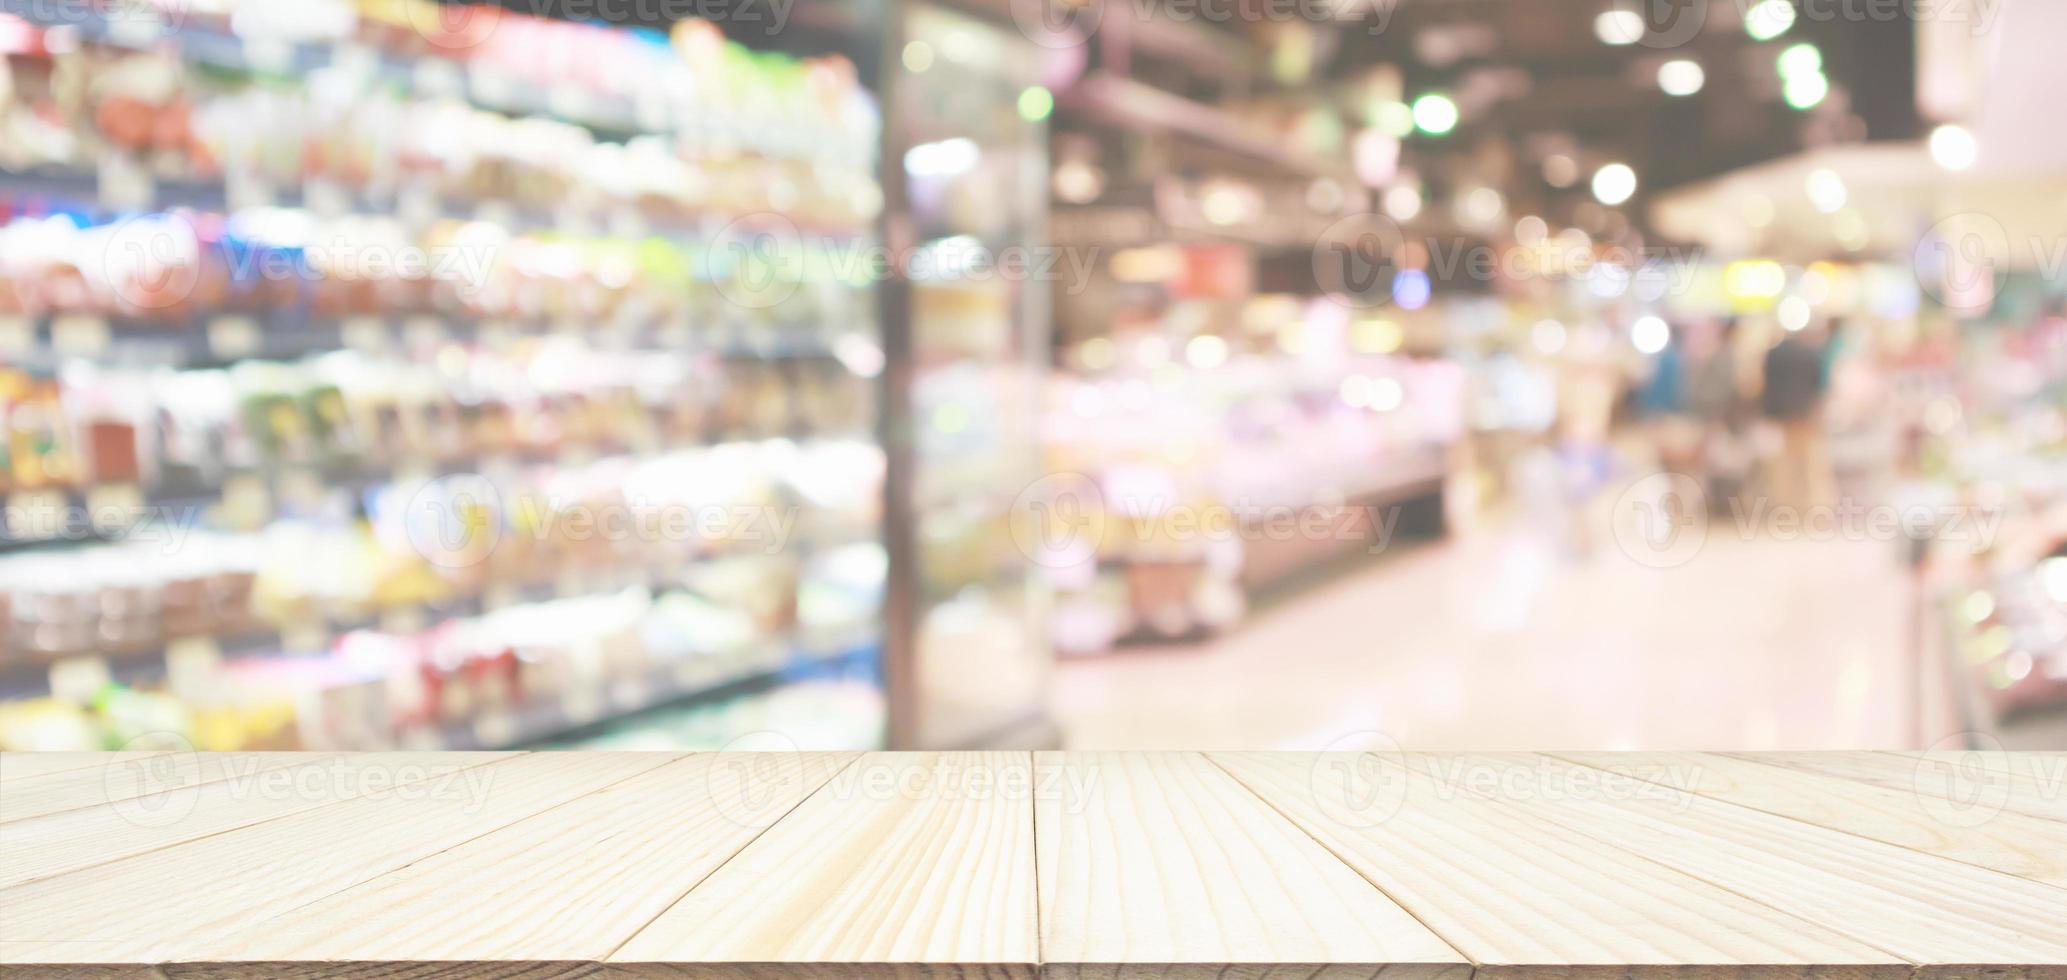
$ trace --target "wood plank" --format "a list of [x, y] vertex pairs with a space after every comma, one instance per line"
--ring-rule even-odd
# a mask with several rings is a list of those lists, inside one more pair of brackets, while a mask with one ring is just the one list
[[197, 938], [181, 950], [188, 963], [265, 965], [273, 977], [326, 977], [346, 962], [374, 960], [400, 964], [474, 964], [484, 977], [511, 964], [569, 965], [600, 961], [856, 758], [855, 754], [815, 753], [752, 757], [705, 754], [682, 758], [226, 936]]
[[[2058, 885], [2067, 885], [2067, 824], [2005, 810], [1976, 809], [1952, 805], [1934, 796], [1885, 788], [1743, 757], [1709, 754], [1654, 754], [1645, 754], [1646, 766], [1668, 765], [1694, 778], [1686, 788], [1700, 795], [1982, 867]], [[1609, 770], [1618, 762], [1615, 754], [1559, 753], [1558, 758]]]
[[457, 770], [509, 757], [512, 753], [390, 753], [339, 755], [281, 753], [273, 756], [229, 755], [210, 758], [208, 767], [221, 777], [197, 784], [181, 781], [177, 789], [0, 824], [0, 888], [96, 865], [263, 822], [355, 797], [402, 791], [422, 781], [443, 779]]
[[1231, 777], [1196, 753], [1042, 753], [1037, 756], [1036, 826], [1045, 976], [1062, 980], [1079, 978], [1362, 977], [1469, 977], [1472, 968], [1462, 955]]
[[676, 755], [628, 753], [536, 753], [494, 761], [400, 792], [361, 797], [102, 865], [0, 889], [0, 965], [87, 963], [117, 966], [183, 962], [197, 937], [217, 938], [329, 896], [672, 761]]
[[1539, 820], [1515, 808], [1446, 787], [1420, 771], [1390, 766], [1379, 756], [1352, 753], [1212, 753], [1209, 757], [1477, 964], [1477, 980], [1616, 972], [1627, 966], [1697, 967], [1702, 976], [1781, 979], [1810, 975], [1908, 979], [1912, 965], [1904, 959], [1711, 884]]
[[0, 753], [0, 784], [67, 771], [105, 766], [110, 760], [118, 757], [139, 758], [163, 753], [149, 752], [111, 753], [99, 752], [28, 752], [9, 751]]
[[[176, 798], [189, 788], [258, 771], [296, 765], [310, 760], [310, 754], [295, 752], [230, 753], [165, 752], [161, 753], [106, 753], [99, 765], [75, 766], [9, 783], [0, 792], [0, 824], [127, 800], [139, 800], [137, 810], [155, 809]], [[149, 799], [162, 795], [167, 799], [156, 801]]]
[[670, 975], [682, 963], [700, 964], [684, 974], [700, 977], [1034, 977], [1038, 961], [1033, 853], [1032, 767], [1026, 752], [986, 753], [870, 753], [842, 772], [608, 957], [612, 970], [629, 975]]
[[[1536, 754], [1408, 756], [1398, 764], [1422, 767], [1448, 784], [1577, 832], [1604, 847], [1622, 849], [1915, 962], [1920, 980], [1969, 978], [1978, 966], [2045, 967], [2008, 977], [2058, 976], [2067, 954], [2067, 890], [1690, 793], [1646, 791], [1600, 780], [1603, 771]], [[1671, 764], [1653, 755], [1596, 758], [1607, 766], [1656, 775]], [[1658, 790], [1660, 781], [1639, 784]]]
[[[2004, 810], [2057, 821], [2067, 821], [2067, 797], [2045, 791], [2040, 784], [2016, 777], [2007, 754], [1993, 756], [1987, 766], [1964, 766], [1951, 759], [1875, 752], [1812, 751], [1808, 752], [1723, 753], [1736, 758], [1865, 784], [1889, 791], [1921, 795], [1920, 803], [1929, 813], [1943, 813], [1948, 821], [1981, 822]], [[2061, 783], [2067, 787], [2067, 772], [2062, 772]]]
[[1924, 790], [1956, 801], [2001, 799], [2006, 808], [2055, 819], [2067, 819], [2067, 752], [1988, 752], [1936, 750], [1910, 753], [1817, 753], [1828, 758], [1844, 757], [1858, 766], [1871, 764], [1870, 760], [1890, 757], [1911, 768], [1913, 784], [1921, 780]]

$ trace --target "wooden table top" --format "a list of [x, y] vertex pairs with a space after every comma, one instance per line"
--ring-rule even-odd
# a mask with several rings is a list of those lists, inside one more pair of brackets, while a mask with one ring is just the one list
[[10, 977], [296, 977], [1131, 978], [1472, 980], [1476, 978], [2045, 978], [2067, 978], [2067, 754], [1557, 754], [1001, 753], [744, 755], [631, 753], [0, 755], [0, 973]]

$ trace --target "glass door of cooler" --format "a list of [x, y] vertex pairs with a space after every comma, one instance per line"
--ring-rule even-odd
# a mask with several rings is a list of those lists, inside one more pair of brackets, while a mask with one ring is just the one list
[[888, 514], [892, 595], [888, 631], [893, 744], [910, 747], [1026, 746], [1051, 740], [1045, 708], [1052, 660], [1045, 634], [1045, 597], [1028, 557], [1015, 546], [1010, 524], [1014, 502], [1039, 479], [1037, 408], [1048, 355], [1049, 290], [1031, 257], [1045, 233], [1048, 91], [1039, 86], [1040, 49], [1010, 27], [933, 7], [908, 7], [888, 75], [893, 75], [887, 123], [888, 240], [898, 261], [884, 296], [886, 337], [891, 346]]

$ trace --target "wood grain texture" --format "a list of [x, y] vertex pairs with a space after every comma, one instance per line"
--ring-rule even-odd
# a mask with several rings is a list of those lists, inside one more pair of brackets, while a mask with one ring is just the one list
[[187, 951], [365, 882], [676, 759], [666, 754], [538, 754], [497, 759], [425, 784], [365, 795], [312, 810], [65, 874], [0, 889], [0, 966], [78, 962], [112, 965], [172, 963], [193, 959]]
[[17, 780], [79, 769], [105, 767], [109, 762], [140, 758], [161, 753], [153, 752], [114, 753], [110, 752], [9, 752], [0, 752], [0, 786]]
[[401, 791], [420, 783], [445, 779], [463, 769], [506, 757], [510, 753], [378, 753], [367, 755], [299, 755], [302, 761], [284, 764], [277, 758], [227, 758], [218, 765], [228, 774], [208, 782], [190, 783], [136, 797], [0, 824], [0, 888], [100, 864], [253, 825], [361, 795]]
[[160, 753], [109, 753], [99, 765], [71, 766], [0, 785], [0, 824], [134, 799], [138, 811], [163, 809], [192, 788], [237, 777], [248, 777], [259, 772], [300, 765], [321, 756], [295, 752], [233, 753], [164, 752]]
[[1889, 789], [1928, 794], [1970, 811], [1998, 807], [2048, 819], [2067, 821], [2067, 753], [1989, 753], [1936, 751], [1916, 754], [1869, 752], [1764, 753], [1753, 757], [1757, 761], [1776, 763], [1869, 783]]
[[[1026, 753], [872, 753], [846, 769], [623, 945], [608, 961], [636, 975], [667, 975], [675, 963], [726, 964], [739, 976], [800, 975], [782, 967], [809, 964], [845, 977], [1032, 977], [1039, 955], [1035, 918], [1031, 757]], [[694, 976], [731, 976], [699, 965]]]
[[[1780, 764], [1725, 754], [1646, 754], [1646, 765], [1676, 771], [1693, 778], [1685, 788], [1700, 795], [1966, 863], [2053, 884], [2067, 885], [2067, 824], [1996, 807], [1982, 807], [1929, 794], [1891, 789]], [[1571, 753], [1558, 756], [1571, 762], [1612, 769], [1619, 758], [1612, 754]]]
[[1911, 968], [1906, 960], [1718, 887], [1440, 782], [1428, 775], [1373, 754], [1214, 753], [1209, 757], [1474, 961], [1480, 978], [1601, 975], [1638, 965], [1692, 967], [1711, 977], [1872, 976], [1906, 980]]
[[1662, 782], [1697, 781], [1667, 756], [1594, 756], [1599, 767], [1586, 767], [1541, 755], [1506, 755], [1408, 756], [1403, 764], [1433, 767], [1449, 773], [1488, 771], [1494, 779], [1457, 778], [1465, 790], [1575, 831], [1604, 847], [1619, 848], [1910, 960], [1921, 978], [1967, 978], [1976, 967], [1991, 967], [1990, 976], [2057, 977], [2067, 962], [2067, 890], [1675, 789], [1658, 792], [1600, 779], [1619, 770], [1645, 773]]
[[212, 941], [205, 938], [182, 950], [188, 960], [268, 962], [277, 976], [326, 975], [331, 963], [366, 960], [478, 963], [484, 970], [513, 963], [596, 962], [604, 958], [854, 759], [850, 754], [803, 754], [775, 757], [753, 774], [758, 783], [747, 794], [730, 768], [737, 757], [694, 755], [639, 774], [353, 887]]
[[[1954, 797], [1898, 789], [1902, 756], [1583, 755], [1584, 763], [1542, 755], [1053, 754], [703, 755], [565, 753], [485, 755], [215, 758], [207, 782], [179, 782], [174, 792], [91, 802], [89, 778], [139, 759], [73, 758], [19, 768], [0, 790], [31, 817], [0, 824], [0, 871], [42, 870], [0, 890], [0, 974], [8, 979], [449, 980], [590, 978], [717, 980], [1804, 980], [2067, 980], [2067, 888], [1974, 864], [2001, 859], [2001, 835], [1956, 833], [1915, 846], [1884, 839], [1923, 831], [1893, 797], [1915, 798], [1925, 814]], [[2067, 826], [2007, 805], [1986, 824]], [[2016, 776], [2023, 793], [2041, 793], [2043, 766]], [[143, 808], [159, 794], [191, 804], [183, 811]]]
[[1168, 978], [1310, 975], [1329, 977], [1468, 977], [1471, 969], [1463, 956], [1231, 777], [1197, 753], [1041, 753], [1037, 758], [1037, 837], [1043, 952], [1050, 977]]

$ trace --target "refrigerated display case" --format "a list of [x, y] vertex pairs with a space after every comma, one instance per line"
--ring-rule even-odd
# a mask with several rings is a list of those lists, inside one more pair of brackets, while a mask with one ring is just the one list
[[886, 389], [890, 609], [886, 651], [892, 701], [892, 743], [928, 749], [1051, 742], [1045, 703], [1052, 658], [1046, 643], [1046, 593], [1009, 527], [1019, 495], [1041, 478], [1037, 428], [1049, 351], [1050, 281], [1016, 264], [1046, 239], [1048, 91], [1040, 86], [1043, 50], [1006, 24], [935, 6], [906, 7], [892, 55], [901, 65], [888, 99], [886, 160], [902, 163], [903, 179], [890, 181], [886, 228], [901, 270], [886, 286], [884, 324], [890, 370]]

